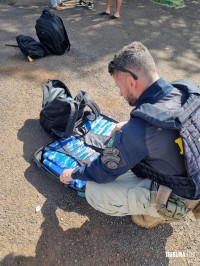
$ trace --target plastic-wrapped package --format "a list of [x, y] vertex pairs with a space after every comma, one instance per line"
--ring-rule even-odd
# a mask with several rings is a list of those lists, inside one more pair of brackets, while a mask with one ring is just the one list
[[103, 121], [103, 116], [100, 115], [100, 117], [99, 115], [95, 121], [88, 121], [82, 126], [89, 131], [93, 129], [95, 126], [99, 124], [102, 119]]
[[[83, 126], [88, 134], [85, 136], [89, 136], [90, 134], [96, 138], [96, 142], [88, 142], [84, 136], [72, 136], [68, 138], [62, 138], [53, 142], [52, 142], [35, 154], [35, 159], [38, 165], [42, 168], [49, 174], [55, 178], [59, 180], [59, 177], [65, 169], [72, 169], [76, 167], [93, 161], [97, 159], [103, 147], [99, 146], [99, 144], [105, 137], [109, 137], [111, 132], [116, 125], [115, 121], [108, 119], [105, 116], [101, 115], [94, 121], [90, 121], [86, 122]], [[74, 189], [79, 192], [81, 197], [83, 196], [86, 183], [86, 181], [78, 180], [74, 180], [64, 186]], [[41, 159], [38, 159], [40, 155], [41, 153]], [[91, 144], [91, 147], [87, 146]]]
[[58, 166], [52, 162], [47, 159], [44, 159], [43, 161], [43, 165], [44, 165], [50, 170], [54, 173], [59, 176], [61, 175], [64, 169], [62, 169]]
[[[65, 169], [62, 169], [58, 166], [56, 165], [52, 162], [46, 159], [43, 162], [44, 165], [50, 170], [57, 175], [60, 176], [64, 170]], [[79, 189], [83, 189], [85, 187], [86, 183], [86, 181], [79, 180], [75, 179], [77, 180], [70, 181], [70, 185]]]
[[115, 126], [115, 123], [111, 122], [109, 122], [105, 124], [104, 125], [103, 127], [99, 129], [98, 134], [104, 136], [109, 136], [112, 130]]
[[86, 181], [78, 180], [77, 179], [72, 181], [71, 180], [70, 185], [71, 185], [79, 189], [83, 189], [85, 187], [86, 183]]

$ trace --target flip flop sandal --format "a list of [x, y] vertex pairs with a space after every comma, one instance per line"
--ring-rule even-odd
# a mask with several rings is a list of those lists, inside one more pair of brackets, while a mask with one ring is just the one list
[[119, 19], [121, 17], [117, 17], [114, 15], [109, 16], [110, 19]]
[[100, 13], [101, 16], [109, 16], [110, 14], [104, 11], [105, 12]]

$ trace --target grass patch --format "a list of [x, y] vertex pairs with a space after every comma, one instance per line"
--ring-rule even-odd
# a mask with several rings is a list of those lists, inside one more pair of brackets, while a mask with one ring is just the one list
[[180, 8], [185, 6], [185, 1], [183, 0], [154, 0], [152, 1], [163, 5], [164, 5], [177, 8]]

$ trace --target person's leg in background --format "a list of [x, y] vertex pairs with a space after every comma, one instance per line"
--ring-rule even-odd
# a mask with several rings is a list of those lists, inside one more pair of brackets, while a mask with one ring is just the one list
[[[116, 0], [116, 6], [115, 10], [114, 15], [113, 15], [108, 18], [115, 19], [120, 18], [120, 10], [122, 2], [122, 0]], [[99, 14], [104, 16], [108, 15], [106, 16], [110, 15], [111, 9], [111, 1], [113, 0], [106, 0], [106, 8], [104, 12], [103, 12]]]
[[92, 10], [94, 7], [93, 0], [90, 0], [87, 5], [87, 9]]
[[120, 18], [120, 10], [122, 2], [122, 0], [116, 0], [116, 6], [115, 10], [114, 15], [113, 15], [108, 18], [112, 19], [116, 19]]
[[116, 0], [116, 7], [115, 11], [114, 16], [119, 18], [120, 16], [120, 10], [122, 2], [122, 0]]
[[92, 10], [94, 7], [93, 0], [90, 0], [87, 4], [86, 1], [82, 0], [79, 0], [79, 2], [77, 2], [75, 6], [78, 7], [85, 7], [90, 10]]
[[105, 11], [101, 12], [100, 15], [103, 16], [109, 16], [110, 15], [110, 11], [111, 3], [112, 0], [106, 0], [106, 6]]
[[111, 2], [113, 0], [106, 0], [106, 8], [105, 12], [108, 14], [110, 14]]
[[53, 9], [59, 11], [66, 9], [66, 4], [62, 3], [62, 0], [50, 0], [51, 4]]

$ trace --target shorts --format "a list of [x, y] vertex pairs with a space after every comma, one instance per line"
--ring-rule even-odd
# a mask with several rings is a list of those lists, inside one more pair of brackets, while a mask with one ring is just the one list
[[63, 0], [50, 0], [52, 6], [59, 5], [62, 1]]

